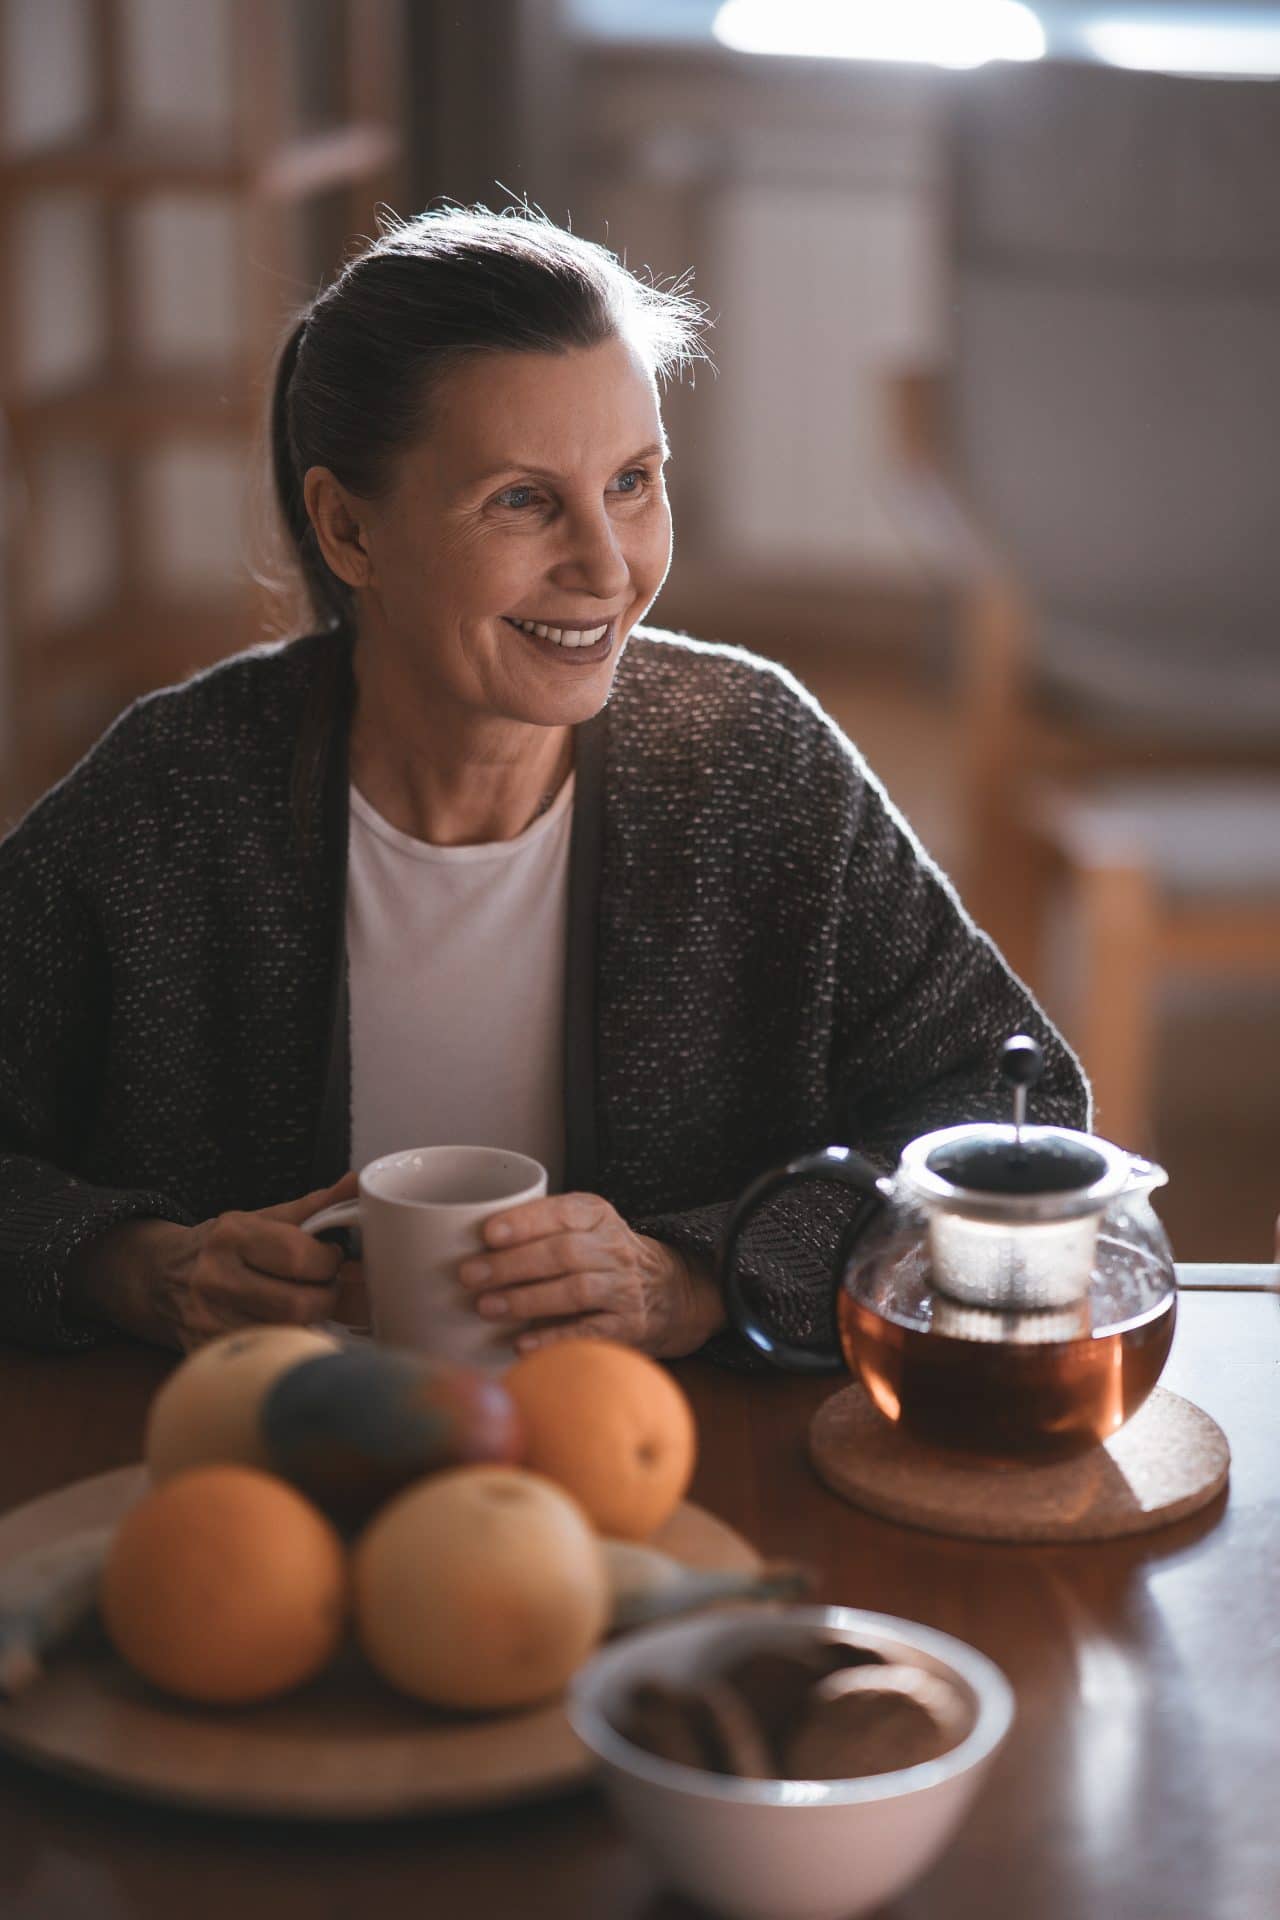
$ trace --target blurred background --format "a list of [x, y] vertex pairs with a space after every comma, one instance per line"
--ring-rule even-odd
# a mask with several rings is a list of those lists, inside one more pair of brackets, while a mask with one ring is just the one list
[[1280, 1192], [1280, 380], [1280, 7], [977, 0], [231, 0], [0, 0], [0, 462], [0, 794], [7, 823], [67, 770], [128, 700], [289, 627], [262, 468], [261, 414], [282, 323], [372, 230], [380, 203], [406, 214], [438, 200], [533, 203], [662, 281], [687, 273], [714, 320], [713, 360], [667, 396], [677, 557], [655, 619], [784, 661], [834, 714], [1083, 1055], [1097, 1086], [1097, 1130], [1158, 1156], [1172, 1177], [1160, 1208], [1182, 1259], [1270, 1259]]

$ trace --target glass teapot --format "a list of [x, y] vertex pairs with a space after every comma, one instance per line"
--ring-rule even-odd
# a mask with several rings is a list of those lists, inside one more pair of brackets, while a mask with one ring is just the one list
[[1093, 1135], [1025, 1124], [1026, 1095], [1044, 1064], [1035, 1041], [1016, 1035], [1003, 1048], [1000, 1068], [1014, 1088], [1014, 1124], [975, 1124], [930, 1133], [909, 1143], [890, 1177], [846, 1147], [833, 1146], [797, 1159], [757, 1179], [733, 1207], [721, 1249], [721, 1276], [731, 1321], [757, 1348], [782, 1365], [810, 1371], [830, 1363], [769, 1330], [745, 1292], [735, 1261], [742, 1233], [757, 1209], [799, 1180], [838, 1181], [866, 1199], [841, 1248], [836, 1270], [836, 1321], [844, 1359], [884, 1417], [914, 1438], [1000, 1464], [1064, 1459], [1101, 1443], [1134, 1413], [1155, 1385], [1169, 1352], [1176, 1314], [1176, 1284], [1171, 1249], [1148, 1196], [1168, 1179], [1163, 1169]]

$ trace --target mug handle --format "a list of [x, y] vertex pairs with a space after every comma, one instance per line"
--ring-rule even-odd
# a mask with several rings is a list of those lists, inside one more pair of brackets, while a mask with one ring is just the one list
[[[312, 1235], [318, 1235], [332, 1229], [354, 1227], [359, 1229], [361, 1225], [362, 1203], [358, 1198], [350, 1201], [336, 1204], [320, 1211], [299, 1224], [300, 1230]], [[341, 1337], [364, 1336], [371, 1330], [364, 1325], [354, 1326], [339, 1320], [323, 1323], [325, 1329]]]
[[873, 1205], [860, 1211], [842, 1238], [834, 1280], [838, 1287], [849, 1248], [867, 1226], [873, 1212], [886, 1202], [891, 1192], [890, 1183], [872, 1164], [849, 1148], [831, 1146], [799, 1157], [760, 1176], [736, 1201], [727, 1221], [719, 1257], [719, 1278], [731, 1321], [767, 1358], [779, 1365], [801, 1372], [831, 1372], [839, 1365], [807, 1349], [797, 1347], [766, 1327], [746, 1299], [734, 1264], [740, 1239], [751, 1216], [768, 1200], [794, 1183], [812, 1180], [834, 1180], [854, 1189]]
[[361, 1224], [362, 1202], [357, 1199], [342, 1203], [338, 1203], [320, 1211], [299, 1224], [301, 1231], [314, 1235], [340, 1227], [357, 1226]]

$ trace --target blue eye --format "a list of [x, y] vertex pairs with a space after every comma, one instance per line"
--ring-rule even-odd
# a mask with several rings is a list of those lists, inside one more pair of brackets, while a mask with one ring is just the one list
[[[495, 505], [513, 512], [521, 512], [537, 505], [546, 498], [536, 487], [527, 483], [520, 483], [507, 488], [495, 497]], [[638, 497], [651, 487], [653, 476], [647, 468], [640, 467], [626, 470], [616, 476], [609, 489], [625, 497]]]
[[[508, 489], [498, 496], [499, 504], [511, 506], [515, 510], [519, 510], [531, 504], [535, 496], [535, 489], [527, 485], [519, 485]], [[526, 496], [523, 498], [517, 498], [513, 496]]]

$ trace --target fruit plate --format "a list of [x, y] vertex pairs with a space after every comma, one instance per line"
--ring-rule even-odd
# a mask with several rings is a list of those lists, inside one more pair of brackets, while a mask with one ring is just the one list
[[[171, 1699], [134, 1674], [116, 1655], [95, 1622], [54, 1654], [43, 1677], [14, 1701], [0, 1702], [0, 1748], [47, 1771], [149, 1800], [219, 1812], [307, 1820], [374, 1819], [532, 1800], [575, 1788], [590, 1778], [595, 1763], [572, 1732], [560, 1701], [514, 1714], [465, 1716], [438, 1712], [402, 1697], [378, 1678], [351, 1641], [316, 1680], [275, 1702], [252, 1708], [207, 1708]], [[84, 1528], [114, 1523], [149, 1487], [145, 1468], [138, 1464], [82, 1480], [0, 1517], [0, 1564]], [[693, 1503], [684, 1503], [652, 1543], [692, 1567], [755, 1571], [760, 1558], [741, 1536]]]

